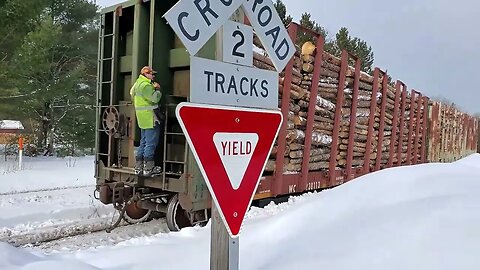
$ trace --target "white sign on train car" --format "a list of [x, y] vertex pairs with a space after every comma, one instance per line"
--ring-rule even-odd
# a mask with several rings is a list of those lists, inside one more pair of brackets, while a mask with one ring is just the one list
[[251, 107], [267, 109], [278, 109], [278, 73], [266, 70], [244, 66], [236, 65], [195, 57], [191, 57], [190, 78], [191, 91], [190, 92], [190, 100], [197, 103], [210, 104], [245, 107]]
[[165, 13], [164, 17], [183, 43], [191, 55], [195, 55], [203, 46], [244, 2], [243, 0], [181, 0]]

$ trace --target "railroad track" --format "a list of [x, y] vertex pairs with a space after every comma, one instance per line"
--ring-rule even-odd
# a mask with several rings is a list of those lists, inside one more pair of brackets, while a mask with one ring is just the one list
[[108, 233], [104, 230], [60, 239], [34, 244], [24, 246], [24, 247], [39, 251], [46, 254], [59, 251], [65, 252], [82, 250], [116, 245], [128, 241], [136, 241], [145, 237], [162, 237], [162, 233], [170, 233], [164, 219], [156, 219], [148, 222], [125, 226], [118, 227], [113, 232]]
[[[106, 230], [111, 227], [112, 222], [111, 222], [110, 218], [101, 221], [97, 219], [80, 222], [71, 223], [71, 224], [56, 225], [35, 230], [19, 234], [14, 234], [4, 233], [4, 235], [0, 235], [0, 241], [8, 243], [16, 247], [27, 246], [39, 247], [47, 245], [46, 243], [62, 240], [74, 237], [80, 237], [84, 235], [90, 235], [96, 233], [102, 233], [109, 237], [112, 237], [116, 235], [118, 231], [125, 232], [125, 231], [142, 232], [137, 229], [140, 227], [144, 229], [149, 226], [148, 224], [152, 222], [161, 224], [165, 223], [164, 219], [160, 219], [144, 223], [136, 224], [130, 224], [122, 221], [115, 230], [108, 234]], [[169, 229], [165, 229], [158, 232], [165, 232]]]

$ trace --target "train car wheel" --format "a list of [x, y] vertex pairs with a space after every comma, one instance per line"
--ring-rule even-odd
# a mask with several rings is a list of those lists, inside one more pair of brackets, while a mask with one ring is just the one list
[[124, 217], [124, 219], [127, 223], [131, 224], [135, 224], [140, 223], [147, 221], [150, 217], [152, 213], [152, 211], [150, 210], [142, 209], [138, 207], [137, 207], [136, 203], [132, 203], [127, 206]]
[[167, 207], [166, 219], [167, 225], [171, 232], [172, 231], [178, 231], [183, 228], [192, 226], [192, 225], [188, 216], [188, 214], [181, 206], [178, 199], [178, 194], [177, 194], [173, 196], [172, 196], [169, 201]]

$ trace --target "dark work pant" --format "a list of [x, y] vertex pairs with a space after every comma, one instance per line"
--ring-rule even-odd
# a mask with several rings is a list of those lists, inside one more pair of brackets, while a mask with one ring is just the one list
[[153, 161], [155, 156], [155, 150], [158, 144], [161, 129], [159, 124], [155, 124], [154, 128], [150, 129], [141, 129], [141, 136], [140, 145], [137, 150], [136, 156], [137, 160], [144, 158], [142, 159], [145, 161]]

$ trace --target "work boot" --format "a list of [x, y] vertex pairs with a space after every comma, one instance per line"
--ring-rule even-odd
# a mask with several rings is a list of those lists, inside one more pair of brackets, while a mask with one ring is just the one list
[[144, 162], [143, 159], [136, 159], [135, 167], [134, 171], [135, 169], [135, 174], [137, 175], [141, 175], [143, 171], [144, 166]]
[[143, 171], [143, 175], [147, 177], [151, 177], [160, 175], [162, 171], [161, 167], [159, 166], [155, 166], [155, 165], [154, 161], [147, 161], [145, 164]]

